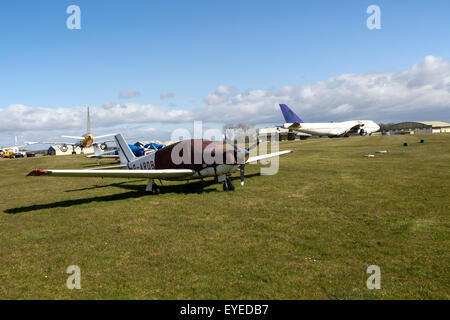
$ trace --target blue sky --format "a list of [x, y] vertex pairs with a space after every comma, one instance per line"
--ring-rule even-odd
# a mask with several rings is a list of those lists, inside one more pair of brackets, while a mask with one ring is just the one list
[[[46, 108], [70, 108], [89, 105], [101, 107], [105, 102], [147, 104], [186, 110], [202, 110], [207, 95], [213, 93], [220, 84], [235, 88], [235, 94], [257, 90], [277, 90], [286, 86], [307, 86], [345, 74], [360, 74], [401, 71], [411, 69], [413, 65], [423, 62], [426, 56], [442, 57], [447, 61], [450, 57], [450, 2], [446, 0], [438, 1], [363, 0], [329, 1], [233, 1], [181, 1], [175, 0], [153, 1], [62, 1], [18, 1], [1, 1], [0, 8], [0, 109], [12, 105]], [[373, 3], [381, 7], [382, 30], [369, 30], [366, 26], [366, 8]], [[81, 30], [67, 30], [66, 25], [66, 8], [73, 3], [81, 8]], [[135, 98], [119, 99], [119, 92], [139, 92]], [[174, 97], [166, 99], [159, 98], [162, 92], [174, 93]], [[322, 118], [310, 115], [313, 120]], [[389, 120], [380, 116], [377, 120]]]

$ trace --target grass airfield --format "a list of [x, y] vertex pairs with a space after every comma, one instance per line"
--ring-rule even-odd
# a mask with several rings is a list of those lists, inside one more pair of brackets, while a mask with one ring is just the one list
[[[91, 168], [98, 161], [78, 156], [50, 157], [0, 160], [0, 244], [0, 298], [5, 299], [450, 299], [450, 195], [450, 135], [437, 135], [352, 137], [347, 139], [320, 139], [280, 143], [280, 150], [295, 149], [294, 153], [281, 156], [279, 174], [272, 176], [259, 176], [259, 165], [247, 165], [245, 187], [240, 187], [238, 173], [234, 177], [236, 192], [223, 192], [220, 184], [211, 181], [189, 183], [164, 183], [160, 195], [145, 195], [145, 180], [82, 178], [25, 177], [33, 169]], [[378, 265], [381, 269], [381, 290], [368, 290], [366, 285], [368, 265]], [[68, 290], [66, 269], [70, 264], [81, 267], [81, 290]], [[387, 150], [388, 154], [376, 154], [377, 150]], [[367, 153], [375, 154], [374, 158], [364, 158]], [[109, 161], [101, 160], [100, 164], [111, 165]]]

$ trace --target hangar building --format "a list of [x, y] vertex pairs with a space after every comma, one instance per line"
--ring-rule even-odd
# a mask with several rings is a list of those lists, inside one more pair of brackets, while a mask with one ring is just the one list
[[390, 132], [394, 134], [410, 134], [433, 133], [450, 133], [450, 124], [448, 123], [436, 121], [422, 121], [418, 122], [404, 122], [396, 124], [390, 126]]

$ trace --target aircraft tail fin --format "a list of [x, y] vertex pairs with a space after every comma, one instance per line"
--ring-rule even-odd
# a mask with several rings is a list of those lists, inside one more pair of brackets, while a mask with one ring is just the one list
[[136, 159], [136, 158], [134, 154], [127, 143], [126, 142], [121, 133], [114, 135], [115, 140], [119, 153], [120, 158], [120, 162], [126, 164]]
[[88, 106], [87, 108], [87, 133], [89, 134], [93, 133], [91, 131], [91, 126], [90, 111]]
[[298, 117], [298, 115], [293, 112], [286, 104], [279, 104], [280, 108], [285, 119], [286, 123], [303, 123], [304, 121]]

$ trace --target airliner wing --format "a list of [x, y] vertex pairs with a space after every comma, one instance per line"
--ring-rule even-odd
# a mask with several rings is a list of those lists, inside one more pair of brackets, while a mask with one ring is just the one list
[[[106, 134], [108, 135], [94, 136], [94, 140], [99, 140], [97, 139], [113, 136], [117, 134], [115, 134]], [[110, 141], [115, 141], [113, 140], [112, 140]]]
[[358, 124], [350, 128], [347, 132], [350, 133], [358, 132], [359, 129], [365, 125], [363, 124]]
[[65, 142], [55, 141], [41, 141], [43, 142], [38, 142], [38, 144], [53, 145], [61, 145], [72, 146], [77, 144], [75, 143]]
[[282, 151], [268, 154], [256, 156], [254, 157], [249, 157], [246, 162], [247, 163], [255, 162], [261, 160], [270, 158], [279, 156], [285, 154], [293, 152], [293, 150], [284, 150], [286, 151]]
[[87, 170], [34, 170], [29, 173], [28, 176], [44, 176], [42, 175], [60, 177], [98, 177], [121, 178], [138, 178], [161, 179], [179, 178], [188, 177], [194, 175], [195, 171], [188, 169], [174, 169], [152, 170], [119, 170], [89, 169]]
[[25, 142], [25, 143], [21, 145], [17, 145], [4, 147], [0, 147], [0, 149], [5, 149], [20, 148], [18, 149], [23, 148], [29, 145], [40, 144], [37, 142]]
[[74, 139], [80, 140], [83, 140], [84, 138], [85, 137], [70, 136], [62, 136], [60, 137]]
[[11, 146], [7, 147], [3, 147], [2, 149], [6, 149], [11, 148], [9, 149], [15, 148], [19, 148], [17, 149], [23, 148], [27, 146], [33, 144], [37, 144], [35, 143], [26, 143], [26, 144]]
[[296, 122], [292, 123], [286, 123], [284, 126], [285, 129], [289, 129], [294, 130], [299, 128], [300, 127], [300, 123], [299, 122]]

